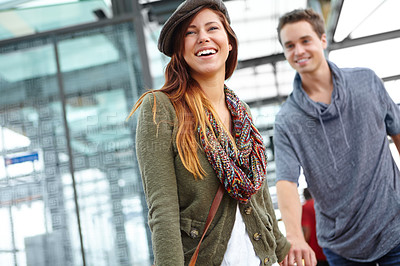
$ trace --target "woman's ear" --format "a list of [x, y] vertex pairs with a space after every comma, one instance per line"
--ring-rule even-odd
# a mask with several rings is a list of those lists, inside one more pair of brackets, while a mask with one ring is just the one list
[[232, 45], [230, 43], [229, 45], [228, 48], [229, 46], [229, 51], [233, 50], [232, 49]]

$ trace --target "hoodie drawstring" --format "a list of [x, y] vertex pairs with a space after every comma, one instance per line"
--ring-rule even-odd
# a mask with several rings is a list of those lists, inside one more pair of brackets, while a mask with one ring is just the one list
[[347, 148], [350, 148], [350, 146], [347, 139], [346, 133], [345, 131], [343, 122], [340, 109], [339, 108], [337, 105], [336, 100], [334, 103], [339, 115], [340, 122], [342, 130], [344, 137], [345, 143], [346, 141]]
[[[331, 145], [329, 141], [323, 121], [321, 114], [321, 112], [318, 108], [318, 114], [319, 120], [321, 124], [323, 130], [324, 136], [328, 146], [329, 152], [332, 158], [335, 170], [338, 170], [336, 160], [332, 150]], [[342, 131], [345, 142], [347, 146], [347, 148], [350, 148], [347, 137], [343, 122], [341, 112], [337, 105], [336, 101], [334, 101], [334, 104], [338, 112]]]
[[336, 160], [331, 147], [326, 131], [321, 115], [320, 111], [318, 109], [319, 113], [319, 120], [321, 124], [324, 134], [325, 139], [327, 143], [330, 154], [332, 158], [335, 170], [339, 170], [337, 168]]

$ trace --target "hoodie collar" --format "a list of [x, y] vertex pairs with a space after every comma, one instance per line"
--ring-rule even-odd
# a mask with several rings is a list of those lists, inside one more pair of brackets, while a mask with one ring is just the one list
[[342, 117], [342, 112], [346, 104], [346, 93], [345, 89], [346, 83], [342, 71], [333, 63], [327, 60], [328, 64], [330, 68], [333, 82], [333, 90], [330, 104], [318, 103], [312, 100], [303, 89], [300, 75], [297, 72], [294, 81], [294, 88], [292, 94], [294, 102], [305, 112], [309, 115], [319, 120], [323, 131], [324, 137], [328, 147], [329, 152], [331, 156], [335, 170], [338, 170], [337, 167], [336, 159], [333, 153], [331, 144], [328, 137], [325, 127], [324, 122], [335, 118], [339, 118], [339, 120], [345, 142], [348, 148], [350, 148], [347, 138]]
[[342, 71], [333, 63], [327, 60], [328, 64], [330, 68], [333, 82], [333, 90], [331, 98], [331, 104], [318, 103], [312, 100], [303, 89], [300, 75], [297, 72], [293, 84], [294, 86], [292, 95], [294, 100], [301, 109], [309, 115], [315, 118], [319, 118], [321, 116], [322, 120], [327, 120], [335, 118], [339, 116], [339, 112], [342, 110], [345, 104], [346, 92], [344, 88], [345, 86], [345, 82]]

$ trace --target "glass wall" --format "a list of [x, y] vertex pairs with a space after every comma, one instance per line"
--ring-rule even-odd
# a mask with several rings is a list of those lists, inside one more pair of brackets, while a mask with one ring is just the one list
[[0, 47], [0, 141], [0, 265], [26, 266], [109, 265], [149, 265], [150, 249], [148, 239], [146, 210], [134, 150], [134, 119], [124, 121], [142, 87], [140, 58], [132, 23], [127, 21], [105, 26], [92, 26], [73, 32], [58, 32], [39, 38], [31, 38]]

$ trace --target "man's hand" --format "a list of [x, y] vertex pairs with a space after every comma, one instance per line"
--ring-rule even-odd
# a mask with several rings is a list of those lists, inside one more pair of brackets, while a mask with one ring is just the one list
[[291, 247], [288, 254], [285, 258], [280, 264], [282, 266], [292, 266], [296, 265], [301, 266], [301, 265], [308, 266], [314, 266], [318, 263], [317, 262], [314, 251], [311, 248], [304, 239], [300, 239], [287, 237], [288, 241], [291, 243]]
[[277, 187], [278, 204], [281, 211], [282, 219], [285, 225], [286, 231], [286, 238], [292, 244], [288, 254], [281, 265], [286, 266], [291, 266], [295, 265], [302, 266], [302, 265], [309, 266], [315, 266], [317, 262], [314, 252], [305, 240], [301, 225], [302, 208], [299, 197], [296, 183], [288, 181], [282, 180], [277, 182], [276, 189]]

